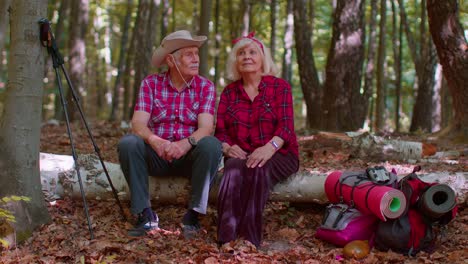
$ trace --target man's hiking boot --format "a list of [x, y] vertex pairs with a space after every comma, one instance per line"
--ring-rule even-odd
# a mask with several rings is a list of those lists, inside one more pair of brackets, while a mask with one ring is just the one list
[[158, 218], [157, 214], [152, 211], [151, 208], [145, 208], [142, 213], [138, 214], [138, 218], [136, 223], [132, 229], [128, 230], [128, 235], [137, 237], [146, 235], [147, 232], [151, 230], [158, 229], [159, 218]]
[[197, 223], [193, 225], [183, 225], [183, 232], [184, 238], [188, 240], [191, 239], [195, 238], [198, 236], [199, 232], [201, 229], [200, 225]]

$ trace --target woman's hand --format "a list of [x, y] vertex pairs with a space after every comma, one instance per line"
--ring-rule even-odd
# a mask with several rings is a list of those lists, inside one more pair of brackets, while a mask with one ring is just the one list
[[223, 153], [225, 157], [233, 158], [246, 159], [248, 154], [237, 145], [230, 146], [227, 144], [223, 145]]
[[269, 159], [274, 155], [276, 151], [274, 147], [270, 144], [268, 144], [254, 150], [248, 157], [246, 164], [247, 167], [250, 168], [260, 167], [264, 166]]

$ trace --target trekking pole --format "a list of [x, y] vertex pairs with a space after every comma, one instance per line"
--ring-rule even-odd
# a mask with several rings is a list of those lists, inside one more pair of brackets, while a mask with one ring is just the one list
[[76, 170], [79, 182], [81, 195], [82, 196], [85, 209], [85, 213], [88, 221], [88, 225], [92, 240], [93, 236], [91, 224], [89, 216], [88, 208], [84, 192], [80, 173], [77, 155], [76, 153], [71, 130], [66, 101], [63, 92], [62, 82], [60, 77], [59, 68], [62, 70], [72, 94], [73, 99], [79, 111], [82, 120], [87, 130], [89, 136], [93, 144], [94, 149], [99, 159], [115, 198], [120, 209], [121, 214], [124, 220], [126, 220], [125, 214], [117, 193], [111, 180], [107, 169], [101, 155], [99, 147], [98, 147], [90, 130], [77, 96], [67, 72], [64, 66], [63, 67], [64, 61], [59, 51], [53, 35], [50, 28], [50, 23], [47, 19], [43, 18], [39, 20], [41, 42], [44, 47], [47, 47], [48, 52], [51, 56], [53, 63], [53, 65], [57, 79], [62, 106], [64, 111], [67, 128], [67, 132], [69, 137]]

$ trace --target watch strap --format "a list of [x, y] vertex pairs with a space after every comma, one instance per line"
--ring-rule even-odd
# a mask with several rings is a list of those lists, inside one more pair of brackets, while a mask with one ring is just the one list
[[273, 140], [271, 140], [270, 143], [274, 148], [276, 152], [279, 148], [279, 145]]

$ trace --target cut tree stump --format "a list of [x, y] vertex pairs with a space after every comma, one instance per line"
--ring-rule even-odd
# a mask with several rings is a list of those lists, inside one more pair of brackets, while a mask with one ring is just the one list
[[[42, 187], [47, 199], [60, 199], [66, 196], [74, 198], [81, 198], [78, 179], [74, 166], [73, 156], [40, 153], [40, 171]], [[313, 172], [302, 170], [293, 175], [284, 182], [277, 184], [274, 188], [270, 197], [271, 201], [298, 202], [306, 202], [323, 204], [328, 202], [324, 189], [324, 182], [330, 172]], [[78, 160], [80, 167], [80, 173], [83, 183], [84, 191], [87, 199], [113, 199], [112, 190], [98, 158], [94, 155], [81, 155]], [[186, 204], [188, 200], [189, 182], [187, 178], [179, 176], [180, 177], [150, 177], [150, 196], [157, 203]], [[452, 187], [458, 195], [458, 203], [465, 203], [466, 195], [468, 188], [468, 172], [451, 173], [445, 172], [437, 172], [439, 173], [422, 174], [421, 178], [426, 181], [444, 183]], [[121, 200], [129, 200], [129, 189], [119, 164], [104, 162], [111, 180]], [[215, 201], [222, 173], [219, 172], [210, 193], [210, 202]]]

